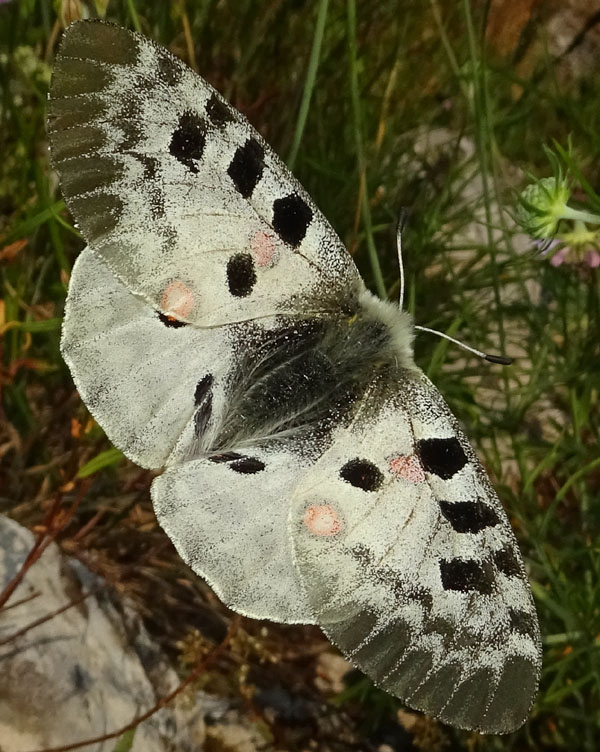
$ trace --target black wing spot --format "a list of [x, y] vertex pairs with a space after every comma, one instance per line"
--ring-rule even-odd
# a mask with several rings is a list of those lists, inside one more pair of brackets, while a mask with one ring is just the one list
[[207, 115], [214, 126], [221, 128], [229, 122], [234, 121], [234, 116], [229, 107], [218, 98], [216, 94], [213, 94], [207, 102], [205, 107]]
[[194, 395], [194, 401], [197, 408], [194, 418], [195, 429], [197, 436], [201, 436], [205, 431], [211, 416], [212, 410], [212, 385], [214, 380], [212, 374], [207, 374], [197, 383]]
[[169, 149], [170, 154], [174, 156], [177, 160], [188, 168], [192, 173], [198, 173], [198, 167], [196, 163], [203, 155], [206, 139], [206, 122], [198, 115], [190, 111], [186, 111], [180, 117], [178, 126], [173, 133]]
[[254, 474], [265, 469], [265, 464], [256, 458], [250, 457], [242, 457], [241, 459], [233, 461], [229, 466], [234, 472], [245, 474]]
[[493, 508], [479, 500], [473, 501], [456, 502], [440, 501], [439, 503], [442, 514], [450, 523], [453, 529], [459, 533], [477, 533], [486, 528], [496, 526], [500, 521], [497, 514]]
[[488, 562], [482, 562], [471, 560], [452, 559], [440, 561], [440, 570], [442, 585], [445, 590], [453, 590], [463, 592], [475, 591], [484, 594], [489, 594], [493, 591], [494, 577], [492, 568]]
[[262, 147], [254, 138], [249, 138], [243, 146], [238, 147], [227, 171], [239, 193], [246, 199], [250, 197], [262, 176], [264, 168], [264, 151]]
[[163, 324], [168, 327], [173, 328], [178, 328], [182, 327], [187, 326], [187, 323], [176, 319], [174, 317], [168, 316], [162, 313], [163, 312], [158, 312], [158, 317]]
[[252, 291], [257, 280], [253, 256], [247, 253], [240, 253], [234, 255], [228, 260], [226, 272], [229, 289], [232, 295], [236, 297], [247, 297]]
[[273, 202], [273, 228], [283, 241], [295, 247], [301, 243], [305, 236], [309, 225], [313, 217], [313, 213], [311, 209], [304, 200], [297, 194], [293, 193], [283, 198], [277, 199]]
[[212, 462], [220, 464], [228, 464], [233, 471], [244, 474], [254, 474], [265, 469], [265, 463], [256, 458], [243, 455], [236, 452], [223, 452], [210, 456], [208, 459]]
[[509, 577], [519, 576], [521, 574], [521, 570], [518, 559], [513, 550], [509, 547], [506, 547], [493, 553], [493, 561], [500, 572]]
[[211, 390], [214, 379], [212, 374], [208, 373], [197, 383], [194, 395], [194, 401], [196, 406], [199, 406], [204, 400], [207, 396]]
[[532, 635], [536, 632], [535, 625], [535, 621], [531, 614], [525, 611], [518, 609], [509, 609], [509, 615], [511, 627], [515, 631], [525, 635]]
[[372, 463], [367, 460], [356, 458], [346, 463], [340, 470], [340, 477], [354, 486], [360, 488], [365, 491], [375, 491], [379, 489], [383, 482], [384, 478], [380, 470]]
[[448, 438], [436, 438], [420, 440], [417, 445], [417, 450], [422, 463], [426, 470], [445, 480], [451, 478], [465, 466], [468, 460], [464, 451], [456, 437]]

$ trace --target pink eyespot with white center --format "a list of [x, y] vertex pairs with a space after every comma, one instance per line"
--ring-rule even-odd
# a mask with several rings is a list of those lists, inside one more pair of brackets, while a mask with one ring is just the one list
[[180, 280], [175, 280], [164, 290], [161, 301], [161, 309], [165, 312], [174, 316], [183, 318], [187, 318], [193, 309], [194, 303], [194, 296], [192, 291], [185, 283]]
[[335, 509], [329, 505], [314, 505], [308, 507], [305, 512], [303, 521], [308, 530], [313, 534], [319, 536], [333, 536], [338, 534], [342, 528], [342, 523]]

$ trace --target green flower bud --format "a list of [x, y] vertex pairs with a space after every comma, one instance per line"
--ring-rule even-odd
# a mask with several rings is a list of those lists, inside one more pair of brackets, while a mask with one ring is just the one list
[[553, 236], [561, 219], [570, 217], [571, 209], [566, 205], [571, 195], [566, 180], [553, 177], [547, 177], [527, 186], [520, 195], [517, 216], [519, 223], [528, 234], [535, 238], [548, 238]]

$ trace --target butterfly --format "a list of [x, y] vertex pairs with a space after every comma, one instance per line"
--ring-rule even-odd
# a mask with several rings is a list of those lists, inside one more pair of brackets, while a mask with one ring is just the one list
[[80, 21], [66, 29], [55, 62], [48, 107], [48, 129], [53, 165], [59, 175], [65, 200], [88, 244], [73, 267], [60, 346], [82, 399], [115, 445], [140, 466], [165, 470], [152, 482], [151, 495], [157, 518], [185, 562], [208, 582], [227, 606], [249, 617], [287, 623], [317, 624], [346, 657], [378, 685], [410, 706], [456, 726], [494, 734], [512, 731], [525, 722], [536, 694], [541, 664], [539, 625], [525, 569], [505, 512], [464, 433], [435, 387], [414, 363], [412, 317], [369, 293], [344, 245], [301, 186], [252, 126], [203, 79], [162, 47], [136, 33], [99, 21]]

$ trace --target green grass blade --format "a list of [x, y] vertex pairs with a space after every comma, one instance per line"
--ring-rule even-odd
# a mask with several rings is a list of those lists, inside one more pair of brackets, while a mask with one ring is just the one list
[[97, 472], [102, 469], [119, 464], [124, 458], [123, 452], [115, 448], [111, 448], [99, 454], [86, 463], [77, 473], [77, 477], [81, 479], [89, 476]]
[[316, 79], [327, 15], [329, 0], [320, 0], [312, 47], [298, 116], [293, 141], [287, 161], [289, 167], [292, 171], [295, 165], [309, 110]]

